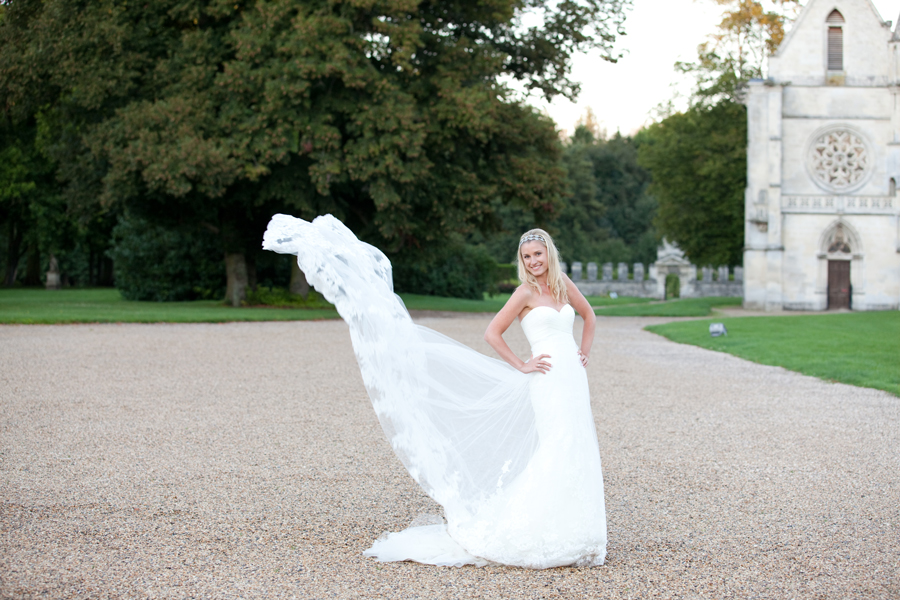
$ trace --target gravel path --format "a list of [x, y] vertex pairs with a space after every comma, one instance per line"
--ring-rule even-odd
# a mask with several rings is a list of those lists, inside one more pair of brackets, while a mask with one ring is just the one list
[[[438, 568], [409, 563], [381, 564], [360, 555], [382, 531], [403, 529], [418, 513], [435, 511], [392, 454], [367, 400], [343, 322], [315, 322], [167, 325], [3, 326], [0, 334], [0, 598], [700, 598], [900, 598], [900, 399], [883, 392], [835, 384], [664, 340], [640, 328], [663, 319], [606, 318], [601, 319], [589, 374], [606, 480], [610, 546], [607, 566], [592, 569]], [[450, 319], [426, 318], [419, 321], [487, 353], [481, 337], [489, 318], [479, 315]], [[514, 326], [512, 345], [524, 351], [524, 337]]]

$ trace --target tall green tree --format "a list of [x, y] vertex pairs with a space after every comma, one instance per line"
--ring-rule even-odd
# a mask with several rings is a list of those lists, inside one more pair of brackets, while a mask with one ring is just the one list
[[746, 108], [738, 103], [723, 101], [713, 106], [696, 105], [684, 113], [678, 113], [648, 127], [639, 134], [638, 162], [653, 175], [649, 192], [659, 200], [657, 222], [660, 233], [678, 244], [694, 264], [737, 265], [742, 261], [744, 194], [746, 183]]
[[486, 240], [475, 236], [472, 241], [485, 247], [491, 256], [502, 263], [514, 259], [519, 235], [531, 227], [540, 226], [551, 231], [565, 261], [626, 262], [653, 262], [658, 242], [653, 222], [656, 212], [656, 199], [647, 192], [651, 176], [637, 161], [637, 140], [617, 134], [606, 140], [597, 127], [591, 127], [592, 119], [589, 114], [563, 146], [562, 163], [567, 171], [561, 209], [539, 222], [533, 213], [514, 207], [501, 207], [498, 211], [502, 222], [500, 234]]
[[[106, 0], [13, 0], [0, 27], [0, 103], [13, 120], [38, 115], [52, 135], [47, 144], [71, 203], [121, 204], [144, 217], [192, 223], [219, 233], [228, 272], [229, 299], [238, 304], [253, 273], [251, 257], [269, 215], [279, 209], [307, 217], [334, 212], [361, 236], [397, 256], [430, 248], [454, 232], [497, 227], [496, 206], [517, 205], [538, 213], [552, 213], [558, 206], [563, 172], [558, 163], [560, 148], [551, 122], [511, 98], [497, 78], [507, 74], [548, 97], [577, 94], [577, 86], [568, 79], [572, 53], [595, 48], [614, 60], [613, 40], [621, 31], [626, 0], [586, 0], [580, 3], [501, 0], [479, 3], [398, 0], [208, 1], [158, 0], [142, 3]], [[538, 16], [539, 25], [525, 29], [518, 22], [524, 12]]]
[[[10, 286], [21, 280], [27, 285], [40, 285], [41, 272], [51, 253], [63, 250], [70, 245], [77, 232], [76, 224], [69, 221], [64, 204], [59, 193], [53, 164], [39, 151], [35, 127], [11, 128], [7, 122], [0, 125], [0, 234], [5, 242], [3, 252], [6, 261], [2, 285]], [[25, 258], [24, 278], [20, 268]]]
[[609, 139], [597, 138], [588, 126], [579, 126], [564, 150], [564, 163], [567, 168], [571, 194], [553, 223], [559, 232], [559, 242], [569, 260], [609, 262], [652, 262], [656, 254], [657, 241], [653, 221], [656, 211], [656, 199], [647, 192], [651, 175], [637, 162], [637, 145], [634, 139], [616, 134]]
[[33, 217], [28, 196], [35, 188], [35, 183], [30, 180], [24, 153], [19, 145], [5, 139], [0, 154], [0, 222], [5, 225], [6, 246], [5, 250], [6, 262], [3, 278], [3, 285], [10, 286], [15, 282], [19, 263], [23, 255], [26, 242], [25, 236], [28, 234]]
[[743, 103], [749, 79], [764, 77], [767, 57], [776, 51], [784, 37], [786, 25], [796, 16], [799, 0], [776, 0], [774, 10], [767, 10], [759, 0], [712, 0], [724, 8], [722, 19], [708, 41], [698, 47], [698, 62], [675, 64], [676, 69], [695, 76], [696, 84], [687, 111], [671, 114], [638, 135], [640, 163], [651, 172], [653, 180], [650, 191], [659, 201], [657, 224], [660, 234], [677, 243], [694, 262], [702, 264], [740, 264], [743, 244], [743, 197], [746, 184], [746, 110]]

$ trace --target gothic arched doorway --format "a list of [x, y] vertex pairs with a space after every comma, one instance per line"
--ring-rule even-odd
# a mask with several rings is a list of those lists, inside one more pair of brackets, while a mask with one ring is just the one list
[[852, 299], [851, 268], [852, 249], [846, 238], [843, 224], [838, 222], [831, 233], [827, 248], [828, 269], [827, 290], [827, 310], [852, 309], [851, 303]]

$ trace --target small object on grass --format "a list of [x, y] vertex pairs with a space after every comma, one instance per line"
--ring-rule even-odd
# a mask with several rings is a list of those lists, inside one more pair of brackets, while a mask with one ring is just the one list
[[709, 326], [709, 332], [712, 337], [718, 337], [723, 335], [727, 335], [727, 330], [723, 323], [711, 323]]
[[615, 292], [611, 292], [610, 291], [609, 296], [612, 299], [616, 299], [618, 298], [618, 294]]

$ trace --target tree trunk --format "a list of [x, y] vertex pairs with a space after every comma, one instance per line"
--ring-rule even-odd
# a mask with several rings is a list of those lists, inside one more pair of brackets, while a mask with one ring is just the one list
[[240, 307], [243, 300], [246, 300], [246, 290], [248, 283], [247, 265], [244, 253], [226, 253], [225, 257], [227, 280], [226, 297], [226, 301], [235, 307]]
[[9, 224], [7, 256], [7, 262], [4, 277], [4, 286], [14, 286], [18, 270], [18, 264], [21, 257], [20, 249], [22, 242], [22, 234], [20, 228], [15, 227], [15, 222], [11, 220]]
[[291, 257], [292, 268], [289, 289], [289, 293], [299, 295], [306, 299], [309, 293], [310, 287], [303, 272], [299, 267], [296, 257]]

